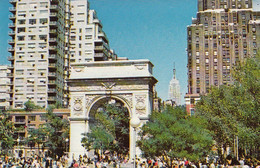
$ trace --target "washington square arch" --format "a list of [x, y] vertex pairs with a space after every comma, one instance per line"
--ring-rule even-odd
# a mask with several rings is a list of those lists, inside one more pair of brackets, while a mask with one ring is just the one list
[[[93, 62], [72, 64], [71, 66], [70, 79], [67, 81], [70, 88], [70, 103], [71, 107], [70, 126], [70, 155], [77, 157], [88, 153], [81, 143], [82, 135], [91, 131], [90, 126], [90, 122], [93, 117], [93, 113], [95, 113], [102, 104], [108, 101], [114, 101], [119, 102], [128, 109], [129, 115], [129, 120], [134, 117], [138, 117], [141, 121], [141, 125], [148, 120], [149, 115], [153, 108], [153, 95], [154, 87], [157, 81], [153, 76], [152, 70], [154, 65], [148, 60], [122, 60], [120, 61], [111, 61]], [[135, 144], [136, 139], [133, 128], [129, 124], [129, 154], [132, 159], [134, 156]]]

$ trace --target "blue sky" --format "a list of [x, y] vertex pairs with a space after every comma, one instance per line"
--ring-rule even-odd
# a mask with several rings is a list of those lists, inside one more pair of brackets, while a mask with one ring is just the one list
[[[187, 62], [186, 49], [187, 43], [186, 38], [186, 27], [191, 24], [192, 17], [196, 17], [197, 7], [197, 0], [89, 0], [90, 4], [90, 9], [96, 9], [98, 17], [102, 22], [103, 28], [109, 39], [111, 48], [115, 50], [119, 57], [127, 57], [130, 59], [148, 59], [155, 65], [154, 70], [154, 75], [158, 81], [156, 88], [159, 96], [164, 100], [168, 98], [168, 85], [173, 75], [173, 62], [175, 62], [177, 73], [177, 79], [179, 79], [181, 86], [182, 98], [187, 91]], [[0, 16], [1, 20], [0, 29], [0, 64], [8, 64], [7, 58], [9, 54], [7, 51], [8, 44], [7, 43], [8, 37], [8, 23], [10, 22], [8, 18], [9, 13], [8, 9], [9, 5], [8, 0], [0, 0]], [[254, 0], [255, 4], [260, 4], [260, 0]]]

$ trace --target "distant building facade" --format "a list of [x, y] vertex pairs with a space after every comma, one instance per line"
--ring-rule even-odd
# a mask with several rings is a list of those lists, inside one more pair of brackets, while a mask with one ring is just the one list
[[232, 84], [231, 71], [232, 66], [238, 61], [241, 61], [248, 57], [252, 57], [256, 55], [260, 45], [260, 11], [253, 11], [252, 6], [252, 0], [198, 0], [198, 9], [197, 18], [193, 19], [191, 24], [187, 29], [188, 44], [187, 48], [188, 60], [188, 92], [185, 97], [186, 106], [188, 113], [194, 111], [194, 104], [199, 100], [199, 96], [207, 94], [211, 86], [215, 86]]
[[173, 73], [173, 77], [169, 84], [169, 88], [168, 95], [169, 99], [165, 102], [171, 102], [172, 106], [173, 104], [178, 106], [181, 105], [181, 96], [180, 87], [179, 80], [176, 79], [176, 70], [174, 66]]
[[8, 68], [10, 67], [6, 65], [0, 65], [0, 110], [4, 110], [9, 109], [10, 105], [10, 98], [9, 94], [10, 90], [10, 84], [11, 86], [10, 79], [8, 77], [9, 74], [10, 76], [10, 70]]
[[[29, 130], [33, 129], [37, 129], [45, 124], [47, 120], [45, 115], [47, 111], [43, 110], [35, 110], [30, 112], [22, 111], [10, 111], [8, 112], [10, 116], [11, 120], [16, 128], [25, 128], [20, 130], [15, 133], [15, 137], [16, 142], [13, 153], [14, 157], [18, 157], [19, 153], [22, 157], [31, 157], [35, 155], [36, 154], [43, 156], [48, 153], [48, 148], [43, 145], [44, 144], [39, 144], [39, 145], [34, 143], [26, 142], [26, 139], [29, 135]], [[69, 109], [54, 109], [53, 113], [57, 115], [59, 117], [63, 119], [68, 119], [70, 115], [70, 113]], [[64, 144], [65, 146], [65, 141]], [[68, 143], [67, 146], [69, 145]]]

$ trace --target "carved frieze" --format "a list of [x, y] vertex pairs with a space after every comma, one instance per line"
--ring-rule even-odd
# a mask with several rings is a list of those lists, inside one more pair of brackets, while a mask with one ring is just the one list
[[97, 91], [114, 90], [140, 90], [145, 89], [143, 90], [149, 89], [149, 86], [144, 84], [136, 85], [121, 85], [114, 83], [102, 83], [98, 85], [84, 86], [71, 87], [70, 90], [70, 91], [74, 92], [85, 91]]
[[104, 89], [109, 89], [109, 90], [113, 88], [116, 84], [115, 82], [105, 82], [100, 84], [104, 87], [106, 88]]
[[141, 65], [143, 64], [137, 65], [139, 64], [135, 65], [136, 70], [144, 70], [146, 66], [147, 65]]
[[87, 110], [88, 109], [92, 102], [93, 102], [95, 97], [97, 97], [97, 95], [86, 95], [85, 102]]
[[146, 95], [137, 95], [135, 96], [136, 102], [136, 107], [135, 105], [136, 111], [137, 113], [141, 115], [144, 115], [146, 112]]
[[120, 97], [122, 97], [130, 107], [131, 109], [133, 106], [133, 95], [131, 94], [121, 94]]
[[82, 115], [83, 113], [83, 105], [82, 100], [83, 102], [83, 97], [81, 96], [77, 96], [79, 97], [74, 97], [73, 102], [73, 115], [78, 116]]

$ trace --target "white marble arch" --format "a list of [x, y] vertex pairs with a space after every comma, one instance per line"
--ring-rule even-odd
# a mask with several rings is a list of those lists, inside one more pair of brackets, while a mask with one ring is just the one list
[[[114, 99], [122, 102], [129, 112], [129, 119], [137, 115], [143, 123], [148, 120], [149, 115], [153, 108], [153, 96], [154, 86], [157, 81], [152, 74], [152, 70], [153, 64], [148, 60], [130, 60], [125, 61], [113, 61], [95, 62], [71, 64], [71, 70], [70, 79], [67, 81], [70, 89], [70, 109], [71, 113], [70, 118], [70, 156], [76, 158], [80, 155], [88, 154], [81, 144], [82, 134], [90, 131], [89, 124], [89, 120], [91, 119], [90, 112], [100, 102], [110, 99]], [[130, 157], [133, 158], [135, 148], [135, 140], [133, 128], [130, 125], [130, 134], [129, 132], [130, 142], [129, 146], [130, 152]]]

